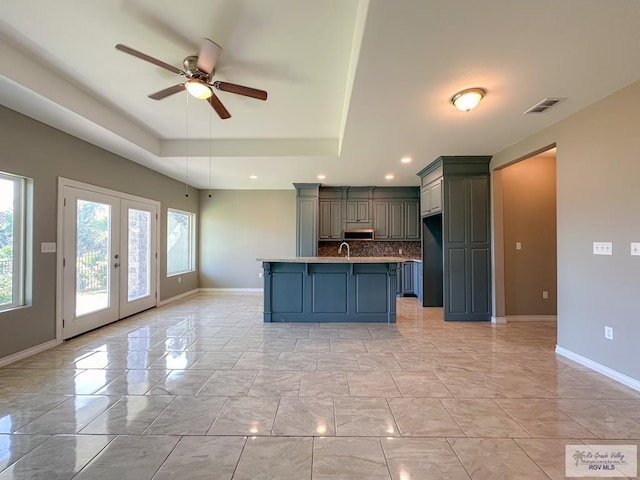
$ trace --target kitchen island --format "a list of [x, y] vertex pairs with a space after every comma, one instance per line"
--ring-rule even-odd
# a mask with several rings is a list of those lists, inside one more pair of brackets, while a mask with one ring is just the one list
[[262, 263], [264, 274], [264, 322], [363, 322], [396, 323], [396, 279], [398, 264], [404, 262], [404, 257], [293, 257], [285, 258], [257, 259]]

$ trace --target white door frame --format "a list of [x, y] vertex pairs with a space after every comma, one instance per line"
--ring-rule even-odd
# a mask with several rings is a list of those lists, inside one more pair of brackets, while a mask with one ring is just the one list
[[159, 265], [160, 257], [159, 253], [160, 241], [160, 223], [161, 203], [157, 201], [109, 189], [93, 185], [62, 177], [58, 177], [57, 233], [57, 243], [56, 292], [56, 341], [59, 343], [63, 341], [63, 310], [64, 306], [63, 289], [63, 280], [64, 271], [63, 267], [64, 253], [63, 243], [64, 237], [64, 187], [70, 187], [118, 197], [122, 199], [151, 204], [156, 206], [158, 214], [158, 218], [156, 222], [156, 236], [157, 240], [156, 245], [155, 265], [156, 279], [156, 291], [155, 306], [157, 306], [160, 295], [160, 270]]

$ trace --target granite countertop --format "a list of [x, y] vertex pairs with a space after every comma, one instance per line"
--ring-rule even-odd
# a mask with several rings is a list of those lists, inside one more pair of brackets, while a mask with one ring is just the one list
[[348, 259], [345, 257], [288, 257], [286, 258], [258, 258], [257, 261], [262, 262], [302, 263], [401, 263], [410, 260], [404, 257], [351, 257]]

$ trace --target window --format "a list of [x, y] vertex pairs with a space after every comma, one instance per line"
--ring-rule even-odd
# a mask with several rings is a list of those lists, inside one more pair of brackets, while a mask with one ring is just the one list
[[175, 275], [183, 273], [195, 271], [195, 214], [178, 210], [168, 209], [167, 222], [167, 276]]
[[6, 174], [0, 172], [0, 311], [24, 305], [25, 293], [26, 234], [25, 229], [26, 225], [26, 179]]

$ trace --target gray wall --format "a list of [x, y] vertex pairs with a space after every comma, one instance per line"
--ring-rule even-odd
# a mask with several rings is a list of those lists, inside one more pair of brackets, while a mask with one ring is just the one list
[[[637, 132], [640, 121], [640, 82], [636, 82], [553, 126], [495, 155], [492, 161], [493, 168], [507, 164], [557, 143], [557, 181], [558, 345], [640, 381], [640, 356], [637, 349], [640, 336], [640, 257], [629, 256], [629, 242], [640, 242], [640, 137]], [[594, 241], [613, 241], [613, 256], [593, 256], [591, 247]], [[613, 326], [615, 339], [611, 341], [604, 338], [604, 325]], [[505, 252], [495, 251], [498, 263]], [[495, 305], [498, 314], [501, 306]]]
[[[502, 171], [504, 239], [505, 251], [505, 307], [506, 315], [556, 315], [556, 157], [536, 156], [506, 167]], [[548, 291], [548, 299], [543, 299], [542, 291]], [[516, 242], [520, 242], [522, 249], [516, 250]]]
[[56, 255], [40, 253], [40, 242], [55, 242], [57, 237], [57, 185], [59, 176], [147, 198], [161, 202], [160, 266], [160, 299], [166, 299], [197, 288], [197, 273], [182, 275], [182, 283], [178, 284], [176, 277], [166, 278], [166, 218], [167, 206], [197, 213], [197, 195], [184, 196], [184, 185], [172, 179], [10, 110], [0, 106], [0, 171], [32, 178], [34, 187], [33, 204], [33, 285], [31, 306], [0, 313], [0, 358], [40, 344], [55, 338]]
[[295, 256], [296, 222], [296, 191], [292, 190], [213, 190], [211, 199], [206, 190], [200, 191], [200, 288], [263, 288], [263, 281], [258, 276], [262, 265], [255, 258]]

